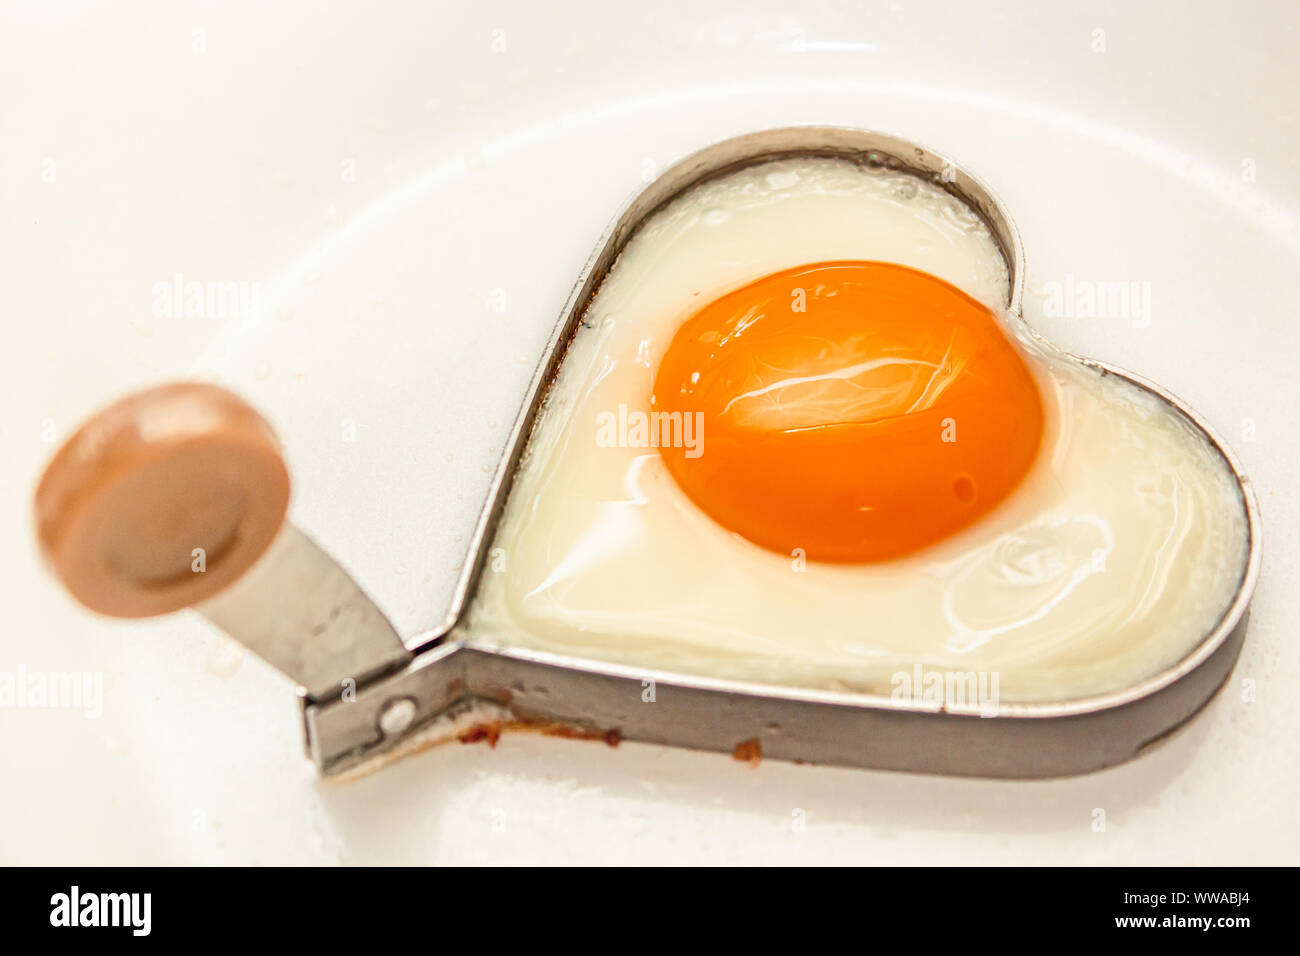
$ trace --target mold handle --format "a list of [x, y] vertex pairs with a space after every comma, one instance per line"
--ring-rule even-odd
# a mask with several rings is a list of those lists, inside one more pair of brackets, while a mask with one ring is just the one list
[[130, 395], [91, 418], [56, 453], [39, 482], [34, 503], [38, 539], [46, 561], [78, 602], [100, 613], [123, 618], [151, 617], [191, 606], [304, 688], [313, 700], [337, 696], [349, 678], [358, 681], [411, 658], [392, 625], [342, 568], [286, 518], [290, 484], [277, 439], [265, 419], [235, 395], [215, 386], [181, 382]]

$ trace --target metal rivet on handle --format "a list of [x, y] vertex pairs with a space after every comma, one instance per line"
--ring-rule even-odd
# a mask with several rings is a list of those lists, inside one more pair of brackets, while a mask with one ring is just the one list
[[390, 701], [385, 705], [380, 713], [378, 721], [379, 727], [385, 736], [394, 736], [403, 733], [411, 724], [416, 716], [417, 705], [414, 699], [410, 697], [402, 697]]

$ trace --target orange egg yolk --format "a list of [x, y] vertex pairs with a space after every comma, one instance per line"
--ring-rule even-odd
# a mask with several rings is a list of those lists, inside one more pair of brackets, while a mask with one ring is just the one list
[[945, 281], [913, 269], [883, 262], [837, 261], [801, 266], [764, 277], [712, 301], [678, 329], [657, 370], [651, 402], [653, 412], [691, 416], [698, 432], [692, 446], [660, 444], [666, 466], [685, 493], [718, 524], [772, 551], [827, 562], [868, 562], [892, 559], [932, 545], [972, 524], [1000, 503], [1024, 477], [1037, 455], [1045, 425], [1042, 398], [1026, 362], [991, 310]]

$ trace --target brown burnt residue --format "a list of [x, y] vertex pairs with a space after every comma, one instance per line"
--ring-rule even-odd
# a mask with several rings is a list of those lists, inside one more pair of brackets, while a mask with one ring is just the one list
[[757, 767], [761, 763], [762, 757], [761, 741], [757, 738], [751, 738], [737, 744], [733, 750], [733, 760], [747, 763], [752, 767]]
[[545, 735], [571, 739], [603, 741], [609, 748], [618, 747], [621, 742], [621, 732], [617, 729], [602, 731], [581, 728], [560, 724], [539, 725], [535, 729]]
[[602, 741], [609, 747], [617, 747], [621, 742], [621, 732], [617, 729], [604, 731], [551, 722], [532, 722], [520, 720], [497, 720], [475, 724], [457, 736], [462, 745], [487, 741], [490, 747], [495, 747], [502, 733], [509, 731], [539, 733], [543, 735], [568, 739]]
[[462, 744], [469, 744], [476, 743], [486, 740], [491, 748], [495, 748], [500, 736], [503, 722], [495, 721], [493, 722], [476, 724], [460, 734], [458, 738]]

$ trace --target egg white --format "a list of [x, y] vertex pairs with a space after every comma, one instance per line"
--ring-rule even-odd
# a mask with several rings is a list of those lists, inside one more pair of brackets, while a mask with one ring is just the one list
[[[651, 669], [813, 688], [892, 693], [902, 672], [994, 673], [1002, 701], [1060, 701], [1129, 686], [1179, 660], [1210, 630], [1229, 605], [1246, 563], [1247, 529], [1243, 502], [1226, 462], [1199, 432], [1152, 395], [1038, 343], [1016, 316], [1006, 314], [1008, 270], [985, 224], [965, 204], [918, 177], [833, 159], [806, 158], [767, 162], [706, 183], [673, 201], [634, 236], [589, 306], [538, 420], [492, 546], [495, 554], [470, 608], [470, 634], [479, 646], [521, 646]], [[755, 278], [795, 265], [837, 259], [890, 260], [937, 275], [998, 310], [1040, 380], [1049, 422], [1033, 472], [1005, 503], [971, 528], [917, 555], [891, 562], [855, 565], [822, 564], [764, 550], [715, 524], [677, 487], [654, 447], [611, 447], [597, 438], [602, 418], [647, 408], [657, 364], [679, 324], [708, 301]]]

